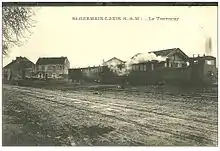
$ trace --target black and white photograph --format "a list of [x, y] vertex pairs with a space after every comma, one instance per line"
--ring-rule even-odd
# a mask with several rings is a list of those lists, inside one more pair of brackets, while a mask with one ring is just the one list
[[59, 2], [2, 2], [2, 9], [2, 146], [68, 146], [72, 147], [83, 146], [105, 146], [180, 147], [218, 147], [218, 33], [218, 2], [172, 2], [168, 3], [132, 2]]

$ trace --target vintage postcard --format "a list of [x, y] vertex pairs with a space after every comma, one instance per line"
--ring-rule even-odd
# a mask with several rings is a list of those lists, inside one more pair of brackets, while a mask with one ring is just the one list
[[217, 3], [213, 2], [201, 3], [133, 3], [129, 2], [119, 3], [115, 2], [59, 3], [15, 3], [3, 2], [2, 7], [2, 58], [3, 62], [2, 73], [2, 145], [7, 146], [156, 146], [218, 146], [218, 92], [217, 23]]

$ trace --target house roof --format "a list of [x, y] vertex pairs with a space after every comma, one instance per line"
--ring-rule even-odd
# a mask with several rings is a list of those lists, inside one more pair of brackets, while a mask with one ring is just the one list
[[115, 57], [112, 58], [104, 62], [106, 63], [109, 62], [115, 59], [121, 62], [125, 63], [125, 61], [122, 61], [122, 60]]
[[[152, 51], [148, 53], [154, 53], [156, 56], [167, 57], [171, 55], [176, 52], [180, 52], [184, 57], [184, 58], [188, 59], [189, 57], [179, 48], [170, 48], [172, 49], [167, 49], [156, 51]], [[138, 53], [131, 58], [132, 59], [133, 59], [138, 56], [142, 54], [143, 53]]]
[[181, 52], [182, 55], [188, 58], [188, 56], [179, 48], [170, 48], [172, 49], [167, 49], [156, 51], [149, 52], [149, 53], [153, 53], [158, 56], [167, 57], [175, 52]]
[[171, 48], [173, 49], [168, 49], [156, 51], [149, 52], [149, 53], [153, 53], [158, 56], [166, 57], [172, 52], [176, 50], [178, 48]]
[[48, 58], [39, 58], [36, 63], [36, 65], [40, 65], [55, 64], [64, 64], [65, 60], [68, 58], [66, 57], [52, 57]]
[[21, 57], [16, 57], [16, 60], [12, 60], [9, 64], [4, 67], [4, 69], [10, 68], [16, 64], [17, 66], [22, 67], [32, 67], [34, 64], [35, 66], [35, 64], [25, 57], [23, 57], [19, 56]]
[[13, 60], [11, 62], [4, 67], [4, 69], [10, 68], [10, 67], [17, 61]]

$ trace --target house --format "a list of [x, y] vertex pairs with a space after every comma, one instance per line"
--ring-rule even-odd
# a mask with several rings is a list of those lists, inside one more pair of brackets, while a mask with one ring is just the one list
[[3, 68], [3, 79], [10, 80], [15, 80], [27, 78], [31, 78], [34, 75], [35, 71], [35, 64], [29, 60], [25, 57], [23, 57], [19, 56], [21, 57], [16, 57], [16, 60], [12, 60], [12, 62], [11, 62]]
[[62, 78], [60, 79], [66, 78], [64, 79], [68, 78], [68, 70], [70, 67], [70, 62], [69, 62], [67, 57], [49, 57], [47, 58], [39, 58], [36, 63], [36, 77], [39, 78], [56, 78], [54, 79]]
[[126, 62], [119, 59], [115, 57], [112, 58], [107, 61], [103, 62], [103, 66], [107, 66], [109, 69], [114, 70], [116, 70], [114, 69], [120, 70], [124, 67]]
[[154, 53], [156, 56], [165, 57], [167, 58], [167, 60], [165, 64], [165, 67], [177, 68], [181, 68], [187, 66], [187, 62], [189, 61], [189, 57], [179, 48], [171, 48], [173, 49], [168, 49], [157, 51], [152, 51], [148, 53]]
[[[189, 57], [181, 50], [178, 48], [171, 48], [173, 49], [168, 49], [156, 51], [152, 51], [148, 53], [154, 53], [157, 57], [167, 58], [164, 61], [154, 60], [142, 62], [139, 62], [132, 65], [132, 71], [145, 71], [157, 69], [166, 67], [169, 68], [181, 68], [187, 66], [187, 62], [189, 61]], [[137, 53], [130, 59], [134, 59], [143, 54], [141, 53]]]
[[107, 61], [103, 62], [103, 66], [109, 66], [113, 65], [113, 66], [117, 65], [121, 65], [125, 64], [125, 61], [123, 61], [115, 57], [112, 58]]

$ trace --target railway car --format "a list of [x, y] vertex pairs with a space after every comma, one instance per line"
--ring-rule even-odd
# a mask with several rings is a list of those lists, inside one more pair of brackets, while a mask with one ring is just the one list
[[211, 56], [202, 56], [200, 57], [194, 57], [189, 59], [189, 65], [187, 66], [183, 66], [180, 68], [176, 67], [172, 67], [166, 66], [166, 62], [160, 62], [154, 61], [136, 64], [133, 65], [132, 71], [129, 75], [129, 83], [134, 84], [138, 84], [138, 85], [142, 84], [146, 85], [147, 84], [157, 84], [161, 83], [183, 85], [209, 85], [217, 82], [217, 73], [216, 62], [216, 58]]
[[212, 56], [203, 56], [199, 57], [200, 56], [196, 57], [190, 58], [190, 81], [194, 84], [198, 85], [199, 84], [209, 84], [207, 85], [213, 84], [217, 82], [217, 71], [216, 62], [216, 58]]
[[76, 80], [86, 79], [95, 80], [105, 84], [122, 84], [128, 83], [132, 85], [145, 85], [164, 84], [189, 85], [193, 84], [197, 85], [212, 84], [217, 82], [217, 77], [216, 58], [211, 56], [203, 56], [201, 57], [194, 57], [189, 59], [189, 63], [187, 66], [177, 67], [172, 67], [166, 64], [169, 62], [165, 61], [160, 62], [158, 61], [150, 61], [138, 63], [132, 65], [132, 69], [128, 75], [123, 76], [119, 76], [115, 73], [110, 70], [107, 66], [95, 67], [98, 68], [95, 73], [88, 69], [87, 74], [85, 74], [85, 70], [83, 73], [83, 69], [74, 70], [70, 71], [70, 78]]

